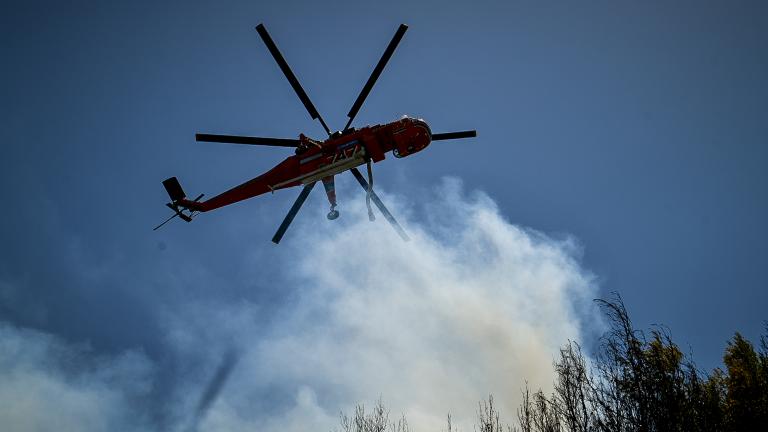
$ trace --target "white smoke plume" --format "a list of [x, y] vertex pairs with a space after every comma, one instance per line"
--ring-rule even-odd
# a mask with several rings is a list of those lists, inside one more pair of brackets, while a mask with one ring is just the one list
[[[197, 358], [210, 365], [209, 373], [186, 374], [168, 408], [173, 424], [161, 428], [167, 430], [299, 432], [337, 430], [339, 411], [351, 412], [357, 403], [373, 404], [380, 397], [391, 410], [391, 418], [405, 414], [413, 430], [423, 432], [443, 431], [448, 411], [461, 431], [472, 431], [478, 401], [491, 392], [506, 421], [512, 422], [526, 380], [532, 388], [550, 388], [553, 378], [552, 362], [566, 340], [583, 340], [585, 331], [593, 329], [590, 301], [597, 293], [592, 275], [579, 265], [580, 247], [570, 238], [555, 239], [511, 224], [502, 217], [492, 200], [481, 193], [466, 194], [458, 180], [446, 180], [424, 204], [408, 206], [391, 195], [379, 193], [413, 239], [404, 244], [383, 218], [369, 224], [363, 198], [345, 206], [342, 223], [317, 223], [322, 214], [314, 210], [297, 221], [289, 235], [302, 241], [284, 241], [280, 248], [291, 248], [293, 258], [278, 269], [263, 269], [254, 257], [254, 275], [277, 271], [292, 301], [283, 304], [267, 327], [259, 317], [265, 305], [187, 299], [164, 318], [167, 345], [181, 358]], [[87, 357], [87, 349], [68, 347], [47, 335], [5, 327], [0, 329], [0, 423], [15, 431], [60, 430], [158, 430], [142, 411], [141, 398], [151, 389], [153, 364], [136, 353], [87, 361], [87, 367], [70, 368], [73, 358]], [[414, 212], [424, 212], [427, 222], [417, 223]]]
[[[510, 422], [513, 418], [526, 379], [533, 388], [550, 388], [553, 377], [552, 363], [560, 346], [570, 340], [582, 340], [582, 321], [591, 317], [584, 307], [597, 293], [592, 276], [578, 265], [579, 248], [572, 239], [555, 240], [541, 234], [512, 225], [501, 216], [493, 201], [480, 192], [466, 197], [458, 180], [446, 180], [429, 200], [427, 213], [434, 216], [423, 226], [407, 219], [408, 209], [389, 196], [384, 197], [411, 235], [412, 241], [404, 244], [383, 219], [369, 224], [361, 199], [343, 216], [354, 222], [342, 227], [318, 223], [300, 225], [292, 235], [303, 239], [294, 261], [285, 265], [293, 283], [300, 287], [298, 301], [267, 336], [252, 330], [238, 333], [249, 348], [223, 397], [212, 409], [204, 424], [211, 430], [232, 430], [234, 415], [243, 430], [292, 431], [337, 429], [339, 409], [350, 412], [358, 401], [372, 405], [380, 396], [396, 418], [404, 413], [416, 431], [438, 431], [445, 428], [445, 415], [450, 411], [462, 430], [472, 430], [478, 401], [491, 393]], [[251, 415], [247, 401], [268, 396], [277, 389], [293, 396], [287, 408], [268, 414]], [[243, 320], [247, 306], [227, 315]]]
[[141, 407], [141, 401], [150, 392], [152, 368], [148, 360], [139, 353], [131, 353], [110, 357], [93, 356], [88, 346], [71, 346], [52, 336], [28, 329], [20, 329], [0, 322], [0, 428], [5, 431], [21, 432], [44, 431], [76, 431], [93, 432], [109, 430], [135, 431], [144, 430], [147, 420]]

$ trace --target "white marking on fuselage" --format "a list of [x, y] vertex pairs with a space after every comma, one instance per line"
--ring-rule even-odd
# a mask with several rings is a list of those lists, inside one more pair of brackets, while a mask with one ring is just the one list
[[322, 166], [317, 169], [310, 172], [289, 180], [275, 184], [272, 188], [277, 189], [288, 184], [299, 182], [302, 184], [308, 184], [320, 180], [325, 177], [335, 175], [365, 163], [365, 151], [361, 146], [357, 145], [352, 150], [351, 155], [347, 155], [345, 152], [337, 153], [332, 161], [329, 165]]

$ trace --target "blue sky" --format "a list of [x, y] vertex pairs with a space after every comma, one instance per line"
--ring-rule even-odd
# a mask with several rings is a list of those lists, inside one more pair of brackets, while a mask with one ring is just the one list
[[[325, 199], [316, 190], [279, 248], [268, 242], [298, 191], [288, 191], [255, 199], [202, 216], [191, 225], [175, 223], [156, 233], [150, 230], [167, 215], [161, 180], [176, 174], [189, 194], [214, 194], [267, 170], [287, 155], [286, 150], [194, 143], [194, 132], [294, 137], [301, 133], [320, 138], [323, 129], [310, 119], [253, 29], [263, 21], [319, 111], [333, 128], [342, 127], [350, 106], [400, 22], [411, 27], [356, 119], [357, 125], [387, 122], [406, 114], [424, 118], [436, 132], [477, 128], [478, 139], [436, 143], [415, 157], [376, 164], [376, 184], [414, 229], [441, 238], [434, 225], [456, 227], [456, 213], [433, 215], [447, 175], [464, 183], [460, 203], [482, 191], [505, 223], [542, 233], [578, 262], [578, 275], [593, 281], [572, 302], [619, 291], [638, 327], [663, 323], [704, 369], [718, 366], [725, 342], [736, 329], [754, 340], [762, 330], [768, 299], [768, 193], [768, 110], [766, 5], [761, 2], [585, 2], [561, 4], [536, 2], [334, 2], [164, 2], [73, 4], [35, 2], [5, 7], [2, 16], [0, 123], [5, 131], [0, 172], [6, 206], [0, 231], [0, 320], [16, 328], [36, 330], [70, 344], [89, 344], [92, 356], [139, 352], [159, 371], [168, 371], [186, 362], [178, 344], [169, 343], [169, 313], [196, 303], [223, 310], [244, 302], [261, 311], [248, 319], [270, 327], [302, 300], [302, 283], [292, 279], [293, 266], [311, 265], [301, 233], [322, 244], [321, 232], [344, 244], [358, 244], [356, 254], [374, 254], [377, 244], [348, 243], [342, 233], [358, 230], [355, 209], [364, 197], [350, 178], [337, 183], [342, 218], [332, 226], [324, 219]], [[329, 241], [310, 250], [336, 256], [340, 271], [348, 252]], [[159, 372], [156, 387], [169, 389], [182, 380], [170, 372]], [[587, 329], [590, 313], [568, 322]], [[314, 387], [311, 394], [323, 401], [323, 392]], [[453, 222], [440, 225], [441, 215]]]

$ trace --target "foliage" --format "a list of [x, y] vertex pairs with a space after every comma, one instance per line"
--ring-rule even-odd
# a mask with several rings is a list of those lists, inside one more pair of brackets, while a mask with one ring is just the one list
[[389, 412], [384, 406], [383, 402], [379, 400], [370, 414], [366, 414], [364, 405], [357, 405], [354, 416], [350, 417], [341, 412], [340, 416], [341, 428], [341, 432], [411, 432], [405, 417], [401, 417], [397, 422], [389, 422]]
[[768, 341], [764, 335], [761, 339], [761, 350], [757, 353], [751, 343], [737, 332], [728, 343], [724, 356], [725, 371], [718, 368], [708, 375], [703, 374], [672, 340], [668, 331], [661, 327], [652, 329], [648, 335], [634, 328], [621, 298], [616, 294], [611, 300], [597, 300], [609, 321], [609, 330], [603, 337], [593, 361], [589, 362], [576, 342], [569, 342], [560, 352], [560, 357], [554, 364], [556, 379], [553, 395], [546, 399], [540, 390], [531, 399], [526, 388], [519, 416], [518, 423], [524, 432], [564, 431], [571, 432], [599, 431], [603, 432], [710, 431], [743, 431], [761, 429], [768, 421]]
[[[602, 338], [592, 361], [586, 357], [578, 343], [570, 341], [560, 351], [554, 366], [556, 376], [553, 393], [547, 397], [541, 390], [532, 393], [526, 384], [517, 414], [517, 426], [504, 427], [491, 396], [479, 404], [476, 432], [575, 432], [597, 431], [602, 432], [720, 431], [731, 432], [762, 430], [768, 422], [768, 322], [758, 350], [738, 332], [728, 341], [723, 358], [725, 369], [716, 368], [709, 374], [703, 374], [672, 340], [669, 331], [662, 327], [653, 328], [648, 334], [634, 328], [621, 297], [615, 294], [611, 300], [596, 300], [608, 319], [609, 330]], [[380, 401], [372, 414], [366, 415], [362, 406], [358, 406], [353, 420], [342, 415], [342, 432], [385, 432], [388, 427], [391, 432], [409, 432], [405, 418], [391, 425]], [[454, 431], [448, 415], [448, 432]]]

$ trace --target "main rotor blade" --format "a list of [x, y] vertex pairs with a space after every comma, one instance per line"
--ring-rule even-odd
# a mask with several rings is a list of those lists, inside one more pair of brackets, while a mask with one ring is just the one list
[[204, 420], [213, 403], [215, 403], [233, 370], [238, 360], [238, 355], [233, 349], [225, 353], [219, 366], [204, 389], [196, 408], [190, 427], [186, 430], [190, 432], [198, 432], [200, 423]]
[[401, 24], [386, 49], [365, 85], [357, 98], [348, 114], [349, 120], [344, 130], [348, 129], [363, 103], [395, 50], [408, 28], [406, 24]]
[[290, 147], [298, 147], [301, 141], [294, 139], [271, 138], [259, 137], [239, 136], [227, 135], [205, 134], [196, 134], [196, 141], [201, 142], [229, 143], [236, 144], [261, 145], [269, 146]]
[[309, 184], [305, 185], [303, 189], [291, 208], [275, 234], [272, 239], [275, 244], [279, 244], [280, 241], [291, 223], [303, 204], [316, 183], [314, 182]]
[[267, 31], [263, 24], [259, 24], [256, 29], [270, 52], [284, 74], [309, 113], [312, 119], [318, 119], [328, 134], [331, 134], [330, 130], [311, 101], [296, 77], [290, 68]]
[[[395, 219], [374, 191], [371, 191], [371, 198], [377, 207], [391, 225], [404, 241], [409, 241], [410, 239], [403, 229]], [[367, 193], [368, 190], [368, 183], [357, 168], [353, 168], [350, 170], [360, 184]]]
[[468, 130], [470, 131], [465, 131], [446, 133], [432, 134], [432, 141], [445, 140], [452, 139], [469, 138], [478, 136], [476, 130]]

